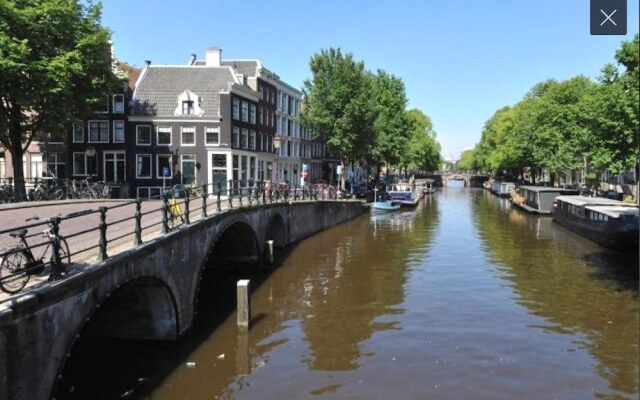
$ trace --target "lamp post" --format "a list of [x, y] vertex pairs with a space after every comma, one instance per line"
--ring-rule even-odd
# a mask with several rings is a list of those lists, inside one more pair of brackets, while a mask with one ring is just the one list
[[276, 173], [275, 177], [276, 181], [279, 180], [278, 158], [278, 155], [283, 142], [283, 138], [281, 136], [275, 135], [273, 140], [273, 144], [275, 151], [275, 169]]

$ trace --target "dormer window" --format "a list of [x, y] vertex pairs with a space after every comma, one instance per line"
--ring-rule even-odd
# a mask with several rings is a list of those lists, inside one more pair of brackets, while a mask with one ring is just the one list
[[182, 114], [185, 115], [190, 115], [194, 114], [194, 103], [192, 100], [182, 101]]
[[185, 90], [177, 96], [177, 106], [174, 113], [176, 116], [183, 115], [190, 115], [203, 116], [204, 113], [201, 107], [201, 97], [195, 93], [194, 93], [189, 90]]

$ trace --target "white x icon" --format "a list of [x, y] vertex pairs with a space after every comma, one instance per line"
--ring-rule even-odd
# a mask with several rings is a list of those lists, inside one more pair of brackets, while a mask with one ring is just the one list
[[600, 8], [601, 13], [607, 18], [600, 24], [600, 26], [604, 25], [607, 21], [610, 21], [614, 26], [618, 26], [617, 25], [613, 20], [611, 17], [617, 12], [617, 9], [614, 9], [612, 13], [609, 15], [607, 15], [605, 11], [601, 9]]

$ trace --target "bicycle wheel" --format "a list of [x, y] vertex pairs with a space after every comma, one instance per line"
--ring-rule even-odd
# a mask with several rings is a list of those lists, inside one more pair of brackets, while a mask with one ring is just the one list
[[28, 261], [26, 257], [21, 250], [16, 249], [16, 251], [6, 255], [2, 259], [0, 263], [0, 289], [5, 292], [12, 294], [21, 291], [26, 285], [30, 277], [25, 271], [19, 272], [22, 268], [24, 268]]

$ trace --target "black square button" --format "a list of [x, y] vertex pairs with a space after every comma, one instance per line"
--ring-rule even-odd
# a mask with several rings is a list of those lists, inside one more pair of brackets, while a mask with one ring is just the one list
[[590, 0], [590, 31], [591, 35], [626, 35], [627, 31], [627, 7], [626, 0]]

